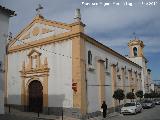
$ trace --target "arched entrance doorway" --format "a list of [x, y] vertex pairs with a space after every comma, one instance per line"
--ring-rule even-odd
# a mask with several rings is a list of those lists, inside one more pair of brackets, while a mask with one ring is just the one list
[[40, 82], [36, 80], [32, 81], [29, 85], [29, 111], [32, 112], [42, 112], [43, 104], [43, 87], [41, 83], [42, 82]]

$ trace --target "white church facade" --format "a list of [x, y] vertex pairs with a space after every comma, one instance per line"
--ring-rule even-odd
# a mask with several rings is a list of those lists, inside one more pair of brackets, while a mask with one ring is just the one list
[[[112, 97], [115, 90], [119, 88], [123, 89], [125, 93], [139, 90], [143, 90], [142, 71], [143, 69], [141, 65], [132, 61], [116, 52], [110, 48], [102, 44], [101, 43], [85, 34], [84, 29], [85, 25], [81, 21], [80, 15], [78, 13], [74, 23], [69, 24], [47, 20], [42, 15], [37, 15], [28, 26], [21, 31], [9, 44], [7, 60], [8, 60], [7, 77], [7, 86], [6, 96], [8, 105], [27, 111], [31, 111], [36, 112], [37, 110], [43, 113], [60, 115], [63, 109], [65, 115], [80, 116], [84, 116], [88, 114], [96, 114], [100, 109], [101, 103], [105, 100], [110, 110], [117, 106], [117, 102]], [[135, 44], [129, 46], [134, 46]]]

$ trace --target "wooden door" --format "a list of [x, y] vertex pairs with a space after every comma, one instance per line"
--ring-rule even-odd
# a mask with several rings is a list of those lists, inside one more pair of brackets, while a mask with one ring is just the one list
[[32, 81], [29, 85], [29, 111], [32, 112], [42, 112], [43, 104], [43, 87], [41, 83], [39, 81], [35, 80], [36, 81]]

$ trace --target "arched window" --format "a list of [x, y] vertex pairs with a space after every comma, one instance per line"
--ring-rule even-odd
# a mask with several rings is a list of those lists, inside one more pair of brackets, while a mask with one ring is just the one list
[[92, 54], [90, 50], [88, 52], [88, 64], [91, 65], [92, 65]]
[[137, 48], [135, 47], [133, 48], [134, 56], [137, 57]]
[[132, 89], [132, 94], [134, 91], [134, 89]]

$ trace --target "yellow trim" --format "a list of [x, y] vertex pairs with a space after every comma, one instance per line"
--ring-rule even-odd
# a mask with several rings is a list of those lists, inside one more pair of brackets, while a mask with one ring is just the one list
[[29, 95], [28, 92], [29, 94], [29, 89], [28, 88], [31, 82], [35, 80], [39, 81], [42, 85], [43, 87], [43, 107], [48, 107], [48, 81], [46, 77], [45, 79], [44, 77], [43, 82], [37, 77], [33, 77], [35, 78], [31, 78], [31, 79], [27, 81], [26, 85], [24, 85], [24, 93], [22, 101], [23, 99], [22, 104], [22, 105], [26, 105], [25, 106], [29, 105]]
[[144, 45], [143, 41], [136, 39], [132, 40], [128, 43], [129, 48], [131, 46], [140, 45], [143, 49]]
[[107, 100], [105, 98], [105, 73], [104, 75], [105, 71], [104, 61], [102, 60], [98, 60], [97, 67], [98, 77], [99, 81], [98, 79], [99, 83], [99, 86], [100, 84], [99, 89], [99, 103], [100, 101], [99, 105], [100, 105], [104, 102], [103, 101]]
[[139, 57], [143, 57], [143, 49], [140, 45], [138, 48], [138, 55]]
[[30, 56], [35, 52], [39, 57], [41, 54], [41, 53], [35, 49], [32, 49], [28, 54], [28, 56]]
[[29, 33], [25, 35], [23, 35], [25, 36], [20, 39], [22, 40], [30, 38], [30, 33]]
[[135, 66], [139, 68], [143, 68], [142, 67], [135, 63], [131, 61], [125, 57], [115, 51], [108, 47], [99, 42], [94, 39], [83, 33], [81, 33], [81, 37], [83, 38], [88, 42], [102, 49], [107, 52], [108, 52], [113, 55], [125, 61], [130, 64]]
[[9, 47], [9, 48], [8, 52], [11, 53], [27, 49], [36, 47], [44, 45], [53, 43], [66, 40], [79, 35], [77, 34], [79, 33], [72, 34], [69, 32], [65, 33], [55, 36], [52, 36], [38, 40], [39, 41], [28, 42], [27, 44], [14, 46], [13, 47]]
[[48, 75], [44, 77], [43, 88], [43, 107], [48, 107]]
[[125, 73], [124, 68], [121, 68], [121, 77], [122, 75], [121, 82], [122, 90], [125, 91]]
[[[33, 49], [33, 51], [32, 49], [28, 55], [29, 63], [30, 64], [25, 65], [25, 61], [22, 65], [22, 70], [20, 71], [22, 80], [21, 93], [21, 104], [27, 106], [29, 104], [28, 101], [28, 86], [31, 81], [35, 80], [39, 80], [41, 83], [43, 87], [43, 107], [47, 107], [48, 105], [48, 81], [49, 71], [47, 58], [45, 58], [44, 63], [43, 65], [41, 62], [42, 61], [40, 57], [41, 53], [40, 53], [37, 51]], [[39, 64], [36, 68], [32, 68], [32, 55], [35, 51], [37, 54], [37, 63]], [[42, 78], [42, 81], [39, 79]]]
[[[79, 37], [74, 37], [72, 40], [72, 58], [73, 56], [72, 63], [72, 81], [73, 83], [77, 83], [77, 92], [73, 92], [73, 106], [74, 108], [78, 108], [80, 109], [82, 114], [86, 114], [87, 110], [87, 104], [86, 97], [87, 99], [86, 92], [86, 84], [85, 67], [85, 41]], [[75, 59], [75, 58], [79, 58], [80, 59]]]
[[77, 23], [70, 24], [72, 28], [72, 31], [70, 32], [75, 33], [80, 33], [80, 32], [84, 33], [84, 29], [85, 25], [81, 22], [75, 22]]
[[72, 32], [69, 32], [61, 34], [56, 36], [52, 36], [42, 39], [41, 39], [37, 41], [29, 42], [27, 46], [27, 43], [26, 45], [22, 45], [11, 47], [9, 47], [9, 53], [15, 52], [23, 50], [30, 48], [41, 46], [43, 45], [52, 43], [61, 41], [74, 38], [74, 37], [78, 37], [79, 36], [85, 40], [86, 41], [104, 50], [109, 53], [114, 55], [119, 58], [139, 68], [143, 68], [142, 67], [135, 63], [131, 61], [125, 57], [114, 51], [110, 48], [106, 46], [92, 38], [83, 33], [84, 31], [84, 29], [80, 28], [83, 26], [79, 27], [76, 27], [82, 24], [77, 24], [77, 26], [72, 27]]
[[45, 29], [47, 28], [42, 28], [42, 34], [48, 33], [53, 31], [54, 30]]
[[50, 26], [58, 27], [63, 29], [70, 30], [71, 30], [71, 26], [68, 24], [60, 22], [53, 21], [44, 19], [39, 19], [38, 23], [43, 24]]
[[129, 47], [130, 51], [130, 57], [134, 57], [133, 50], [133, 48], [131, 47]]
[[143, 41], [136, 39], [134, 40], [133, 40], [128, 43], [128, 47], [130, 48], [130, 57], [134, 57], [134, 51], [133, 50], [134, 46], [138, 46], [138, 49], [137, 47], [138, 51], [137, 50], [138, 54], [137, 56], [139, 57], [143, 57], [143, 51], [144, 45]]
[[32, 21], [32, 22], [25, 27], [18, 35], [17, 34], [15, 38], [13, 38], [13, 40], [9, 43], [9, 47], [11, 47], [17, 40], [18, 39], [22, 36], [25, 35], [26, 32], [36, 23], [45, 24], [45, 25], [58, 27], [63, 29], [72, 30], [72, 24], [68, 24], [60, 22], [53, 21], [44, 19], [44, 18], [40, 16], [36, 16]]
[[[51, 21], [39, 18], [40, 19], [34, 19], [34, 21], [26, 27], [27, 28], [22, 31], [24, 32], [21, 32], [16, 38], [15, 36], [15, 40], [12, 41], [9, 45], [9, 53], [15, 52], [30, 48], [39, 46], [52, 43], [55, 42], [56, 42], [68, 39], [74, 37], [80, 36], [81, 34], [80, 35], [81, 31], [83, 34], [84, 30], [84, 26], [86, 25], [82, 24], [84, 23], [78, 22], [71, 24], [65, 24], [53, 21]], [[43, 24], [52, 25], [52, 26], [61, 27], [61, 28], [71, 30], [71, 31], [60, 34], [55, 36], [55, 35], [41, 39], [40, 39], [36, 41], [29, 42], [26, 44], [13, 46], [16, 41], [22, 36], [24, 36], [22, 35], [26, 33], [25, 32], [31, 28], [36, 22]], [[38, 35], [40, 30], [36, 27], [37, 28], [34, 28], [32, 32], [33, 32], [33, 36], [36, 35]]]
[[[112, 94], [113, 96], [115, 89], [116, 91], [116, 66], [117, 65], [113, 64], [111, 66], [111, 72], [112, 86]], [[116, 100], [112, 99], [112, 107], [115, 107], [116, 105], [115, 101]]]
[[129, 86], [130, 90], [129, 88], [130, 92], [132, 91], [132, 87], [131, 83], [132, 79], [132, 71], [130, 70], [128, 70], [128, 76]]
[[31, 23], [24, 28], [18, 35], [14, 38], [13, 39], [9, 44], [9, 47], [11, 47], [17, 40], [18, 39], [26, 33], [37, 21], [35, 18]]
[[33, 36], [37, 36], [40, 32], [40, 28], [38, 27], [34, 27], [36, 28], [33, 28], [32, 34]]

